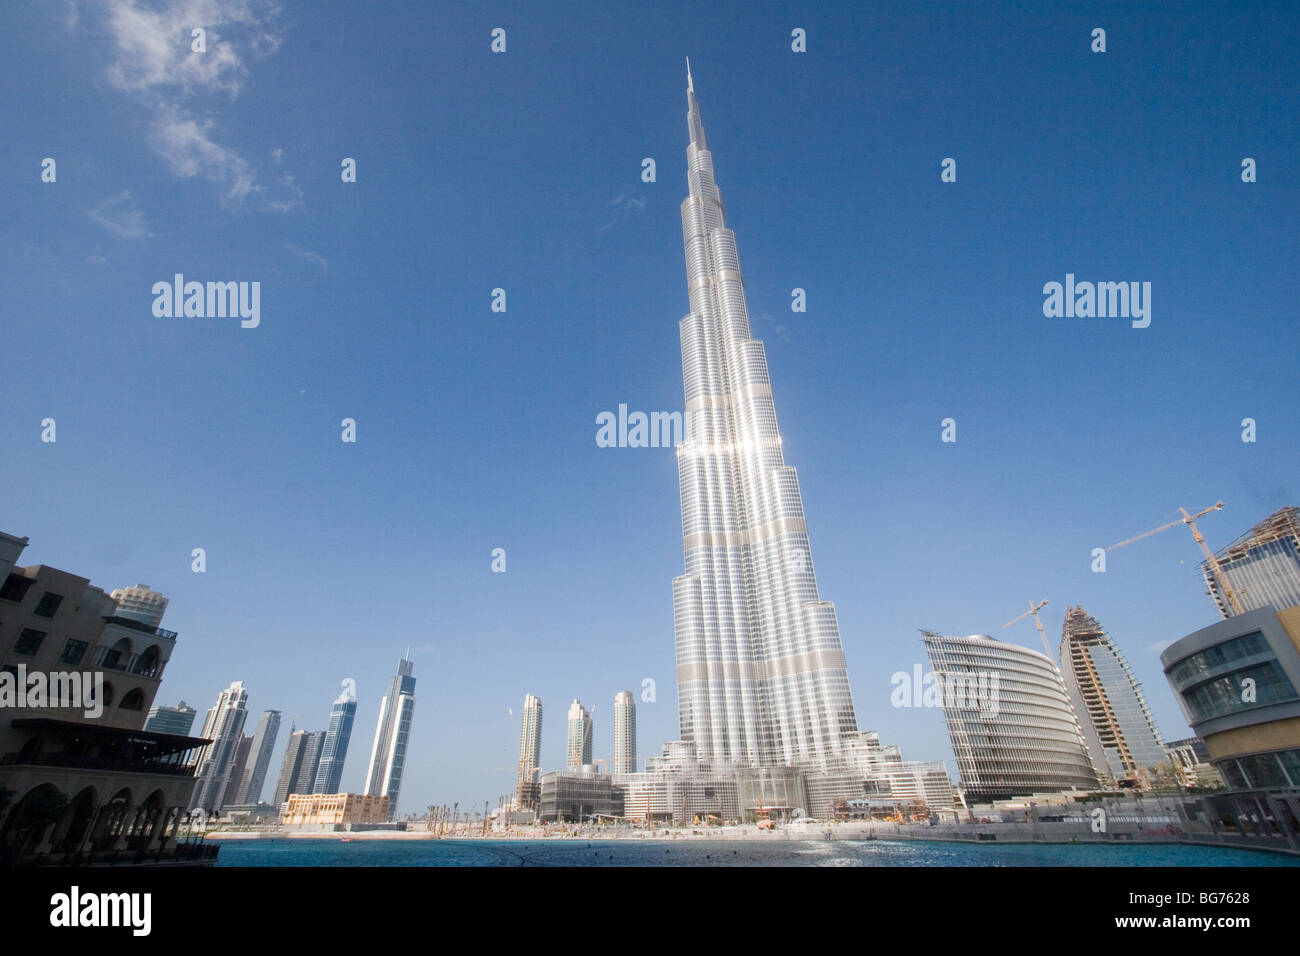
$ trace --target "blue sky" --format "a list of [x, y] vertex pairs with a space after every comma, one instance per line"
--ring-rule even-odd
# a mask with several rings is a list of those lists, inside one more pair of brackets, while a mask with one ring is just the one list
[[[1190, 534], [1180, 527], [1113, 553], [1106, 575], [1090, 573], [1090, 551], [1224, 499], [1200, 527], [1216, 548], [1299, 495], [1296, 352], [1300, 25], [1293, 4], [1241, 4], [1218, 13], [1170, 5], [919, 4], [825, 5], [289, 4], [6, 4], [0, 15], [0, 76], [9, 95], [0, 143], [0, 287], [7, 414], [0, 418], [0, 529], [32, 538], [23, 560], [69, 569], [108, 589], [144, 581], [172, 598], [165, 624], [181, 633], [158, 699], [206, 708], [232, 679], [250, 688], [250, 728], [268, 706], [320, 730], [343, 677], [356, 679], [360, 706], [343, 785], [359, 789], [381, 694], [401, 652], [413, 645], [419, 702], [401, 806], [493, 800], [513, 787], [518, 712], [526, 692], [544, 699], [544, 765], [561, 765], [568, 701], [595, 705], [597, 756], [610, 755], [612, 697], [654, 678], [658, 700], [638, 706], [641, 755], [677, 736], [670, 579], [683, 569], [673, 451], [597, 448], [594, 416], [607, 409], [674, 410], [683, 402], [677, 322], [687, 309], [678, 206], [686, 193], [684, 59], [689, 54], [729, 219], [737, 235], [755, 337], [765, 340], [787, 460], [799, 470], [822, 595], [837, 605], [859, 721], [914, 759], [952, 759], [940, 711], [890, 708], [890, 675], [924, 661], [917, 628], [990, 633], [1038, 647], [1031, 621], [1000, 630], [1032, 600], [1050, 599], [1043, 619], [1055, 647], [1066, 606], [1081, 602], [1111, 633], [1137, 672], [1167, 739], [1188, 733], [1158, 666], [1158, 647], [1215, 620]], [[1152, 322], [1044, 318], [1042, 286], [1071, 272], [1081, 280], [1152, 282]], [[194, 280], [261, 282], [261, 321], [153, 317], [151, 286], [180, 272]], [[207, 26], [208, 53], [190, 54], [190, 27]], [[958, 442], [939, 442], [942, 418], [957, 419]], [[1090, 53], [1090, 30], [1107, 29], [1107, 53]], [[358, 182], [340, 182], [341, 158], [357, 159]], [[957, 183], [940, 183], [942, 158], [957, 159]], [[807, 289], [808, 312], [790, 312], [793, 287]], [[342, 418], [357, 420], [358, 442], [340, 442]], [[506, 53], [489, 52], [492, 28], [507, 30]], [[206, 549], [207, 573], [190, 572], [192, 548]], [[790, 51], [792, 28], [807, 30], [808, 52]], [[40, 182], [42, 158], [56, 158], [57, 182]], [[1257, 420], [1258, 442], [1240, 441], [1242, 418]], [[1256, 159], [1258, 182], [1241, 182], [1242, 157]], [[45, 417], [57, 419], [57, 443], [39, 441]], [[507, 573], [490, 572], [495, 547], [507, 550]], [[656, 159], [657, 182], [641, 182], [642, 158]], [[495, 287], [507, 290], [507, 312], [489, 310]]]

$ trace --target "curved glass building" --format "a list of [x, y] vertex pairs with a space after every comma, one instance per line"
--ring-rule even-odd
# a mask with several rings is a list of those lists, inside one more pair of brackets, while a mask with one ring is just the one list
[[943, 693], [942, 704], [963, 790], [969, 802], [984, 802], [1047, 792], [1097, 789], [1098, 781], [1077, 720], [1056, 665], [1044, 654], [1018, 645], [1000, 642], [987, 635], [948, 636], [925, 630], [922, 637], [938, 686], [949, 688], [979, 687], [991, 690], [991, 700], [985, 693]]
[[1098, 773], [1117, 779], [1138, 779], [1142, 771], [1167, 762], [1164, 745], [1139, 683], [1120, 651], [1097, 621], [1080, 606], [1072, 606], [1067, 609], [1059, 651], [1063, 680], [1078, 718]]
[[796, 470], [784, 462], [763, 344], [752, 337], [734, 233], [729, 228], [688, 66], [688, 196], [681, 206], [690, 313], [679, 322], [688, 437], [677, 449], [685, 573], [673, 581], [680, 731], [683, 741], [694, 745], [702, 762], [745, 768], [819, 763], [844, 751], [843, 735], [858, 730], [834, 606], [819, 597]]

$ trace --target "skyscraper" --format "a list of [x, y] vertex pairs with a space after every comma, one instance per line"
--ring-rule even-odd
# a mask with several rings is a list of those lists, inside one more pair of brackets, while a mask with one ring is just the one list
[[796, 470], [784, 462], [763, 343], [752, 339], [735, 239], [726, 218], [688, 65], [688, 196], [681, 206], [690, 313], [679, 322], [687, 429], [678, 459], [685, 573], [673, 581], [680, 731], [683, 741], [694, 744], [702, 761], [741, 767], [816, 765], [844, 751], [844, 736], [858, 730], [834, 606], [819, 597]]
[[252, 736], [241, 734], [237, 742], [231, 761], [231, 767], [226, 788], [217, 805], [222, 807], [243, 804], [242, 794], [245, 768], [247, 765], [252, 743]]
[[1139, 772], [1167, 762], [1164, 745], [1139, 683], [1117, 646], [1094, 618], [1080, 607], [1072, 605], [1066, 612], [1059, 652], [1063, 679], [1098, 773], [1117, 779], [1139, 779]]
[[389, 796], [388, 813], [395, 817], [415, 704], [415, 679], [412, 675], [413, 665], [411, 660], [403, 657], [381, 703], [377, 726], [366, 776], [364, 795]]
[[[1280, 509], [1258, 524], [1216, 555], [1222, 573], [1246, 612], [1268, 607], [1279, 611], [1300, 604], [1300, 509], [1293, 506]], [[1211, 594], [1225, 619], [1236, 614], [1207, 560], [1200, 567]]]
[[612, 773], [619, 774], [628, 774], [635, 773], [637, 768], [636, 729], [636, 710], [632, 692], [624, 690], [617, 694], [614, 701], [613, 721], [614, 741]]
[[350, 682], [345, 681], [344, 690], [334, 702], [331, 711], [330, 720], [320, 752], [320, 760], [312, 792], [331, 794], [339, 792], [357, 704]]
[[275, 806], [282, 806], [290, 794], [311, 794], [319, 765], [321, 747], [325, 737], [325, 731], [294, 731], [291, 725], [289, 741], [287, 745], [274, 795]]
[[212, 744], [200, 749], [196, 773], [197, 783], [189, 806], [208, 810], [219, 809], [229, 783], [246, 716], [247, 693], [241, 681], [236, 681], [220, 693], [214, 706], [208, 711], [200, 737], [213, 740]]
[[981, 635], [958, 637], [924, 631], [924, 643], [941, 696], [941, 702], [964, 792], [972, 803], [1055, 791], [1096, 789], [1098, 781], [1077, 720], [1055, 663], [1043, 653]]
[[542, 702], [532, 694], [527, 694], [521, 718], [521, 727], [516, 799], [520, 809], [535, 809], [540, 798], [539, 785], [541, 735], [543, 711]]
[[592, 746], [593, 724], [590, 712], [583, 707], [578, 699], [574, 699], [568, 713], [567, 766], [572, 768], [592, 764]]
[[134, 587], [113, 590], [110, 595], [118, 604], [117, 616], [137, 620], [155, 628], [159, 627], [169, 602], [167, 597], [150, 589], [148, 585], [139, 584]]
[[267, 709], [263, 714], [251, 741], [248, 757], [241, 771], [239, 787], [235, 794], [235, 802], [239, 804], [254, 804], [260, 801], [265, 779], [276, 741], [281, 718], [280, 711]]

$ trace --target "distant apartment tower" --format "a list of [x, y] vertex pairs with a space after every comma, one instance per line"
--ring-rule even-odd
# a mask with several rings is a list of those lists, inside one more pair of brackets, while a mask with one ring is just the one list
[[236, 681], [220, 693], [214, 706], [208, 711], [200, 737], [213, 740], [212, 744], [200, 749], [196, 773], [197, 782], [190, 806], [207, 810], [217, 809], [222, 803], [229, 784], [247, 713], [247, 693], [242, 681]]
[[273, 798], [276, 806], [282, 806], [291, 794], [311, 794], [319, 764], [320, 754], [325, 735], [325, 731], [294, 731], [291, 726], [290, 735]]
[[[1300, 605], [1300, 508], [1291, 506], [1281, 508], [1215, 555], [1221, 571], [1245, 612], [1266, 608], [1281, 610]], [[1211, 595], [1225, 620], [1236, 613], [1208, 561], [1200, 566]]]
[[614, 743], [612, 772], [616, 774], [632, 774], [637, 770], [636, 725], [636, 711], [633, 694], [626, 690], [618, 693], [615, 698], [613, 716]]
[[943, 692], [942, 706], [960, 776], [962, 789], [968, 802], [984, 802], [1034, 794], [1073, 790], [1094, 791], [1099, 784], [1082, 733], [1057, 667], [1045, 654], [984, 635], [957, 637], [924, 630], [923, 639], [937, 683], [941, 688], [982, 687], [985, 693]]
[[148, 585], [140, 584], [133, 587], [114, 589], [109, 596], [118, 604], [117, 616], [139, 621], [153, 627], [159, 627], [167, 607], [169, 599], [162, 594], [150, 589]]
[[582, 706], [578, 699], [574, 699], [568, 713], [567, 766], [573, 768], [592, 764], [592, 755], [593, 723], [590, 712]]
[[319, 766], [311, 792], [332, 794], [340, 792], [342, 776], [356, 711], [357, 703], [349, 682], [345, 682], [344, 690], [333, 703], [329, 723], [321, 749]]
[[148, 732], [182, 735], [189, 735], [197, 713], [196, 709], [188, 705], [182, 700], [175, 706], [156, 705], [150, 708], [144, 727]]
[[239, 783], [232, 802], [236, 804], [254, 804], [259, 802], [280, 726], [281, 714], [276, 710], [265, 710], [251, 739], [248, 754], [240, 772]]
[[231, 769], [227, 786], [221, 798], [218, 802], [218, 806], [227, 807], [244, 803], [241, 795], [244, 776], [244, 769], [247, 765], [252, 745], [252, 736], [241, 734], [232, 759]]
[[516, 799], [520, 809], [536, 809], [540, 798], [540, 756], [543, 708], [541, 700], [529, 693], [525, 699], [521, 720], [521, 727]]
[[415, 702], [415, 679], [412, 675], [413, 662], [403, 657], [382, 701], [363, 794], [367, 796], [388, 796], [387, 811], [390, 815], [396, 815]]
[[1066, 614], [1059, 651], [1063, 679], [1098, 774], [1118, 779], [1141, 780], [1141, 772], [1168, 762], [1164, 744], [1139, 683], [1121, 652], [1097, 621], [1080, 606], [1070, 606]]

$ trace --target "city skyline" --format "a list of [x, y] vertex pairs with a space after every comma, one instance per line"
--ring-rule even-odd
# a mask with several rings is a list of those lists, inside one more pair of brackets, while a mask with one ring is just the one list
[[[527, 692], [558, 703], [634, 689], [643, 751], [678, 737], [669, 579], [683, 571], [672, 451], [598, 448], [593, 419], [605, 409], [681, 410], [681, 61], [688, 53], [707, 106], [731, 223], [743, 239], [751, 317], [780, 397], [783, 453], [799, 467], [821, 591], [834, 598], [859, 722], [915, 759], [951, 759], [941, 714], [891, 708], [889, 676], [923, 661], [914, 628], [995, 631], [1030, 595], [1051, 597], [1042, 623], [1056, 633], [1068, 604], [1082, 604], [1118, 633], [1165, 738], [1189, 736], [1160, 670], [1159, 648], [1218, 619], [1184, 531], [1111, 554], [1105, 575], [1090, 571], [1091, 551], [1222, 498], [1228, 507], [1200, 523], [1215, 550], [1299, 496], [1300, 429], [1291, 407], [1296, 197], [1283, 172], [1296, 148], [1295, 90], [1278, 90], [1267, 62], [1293, 51], [1297, 31], [1208, 13], [1177, 22], [1141, 10], [1108, 14], [1112, 52], [1090, 54], [1086, 26], [1012, 17], [1012, 7], [903, 15], [890, 25], [809, 12], [809, 53], [789, 51], [787, 14], [755, 10], [740, 23], [720, 11], [671, 5], [634, 29], [610, 11], [592, 11], [580, 41], [537, 11], [518, 11], [508, 54], [492, 58], [478, 17], [379, 11], [342, 37], [313, 18], [264, 24], [279, 52], [253, 53], [241, 22], [224, 29], [246, 73], [184, 91], [169, 60], [155, 83], [115, 28], [88, 7], [74, 29], [40, 6], [8, 10], [0, 60], [15, 97], [0, 238], [13, 314], [43, 317], [9, 327], [11, 407], [0, 428], [9, 494], [0, 505], [0, 529], [32, 539], [23, 560], [71, 569], [107, 587], [144, 581], [169, 598], [168, 621], [181, 634], [156, 703], [209, 702], [236, 677], [246, 682], [252, 703], [325, 727], [327, 694], [347, 677], [373, 711], [407, 642], [424, 676], [401, 810], [496, 797], [516, 773], [518, 737], [505, 712]], [[262, 282], [261, 327], [152, 316], [150, 285], [175, 274]], [[1043, 317], [1041, 287], [1066, 275], [1153, 281], [1152, 326]], [[192, 114], [215, 147], [186, 166], [158, 142], [154, 96]], [[150, 515], [125, 532], [106, 502], [142, 502]], [[543, 739], [541, 767], [563, 767], [565, 738], [553, 730]], [[366, 761], [352, 757], [341, 789], [361, 793]], [[372, 591], [357, 602], [357, 551], [365, 547]], [[361, 64], [355, 87], [332, 82], [336, 62]], [[455, 38], [434, 63], [426, 51], [429, 31]], [[43, 156], [59, 159], [58, 183], [38, 182]], [[338, 162], [356, 156], [358, 183], [339, 182]], [[1259, 182], [1240, 182], [1241, 157], [1259, 160]], [[343, 417], [358, 421], [358, 443], [338, 441]], [[387, 611], [386, 637], [371, 638], [375, 605]], [[57, 444], [39, 442], [43, 418], [58, 420]], [[1245, 416], [1259, 422], [1258, 444], [1239, 440]], [[957, 158], [957, 183], [940, 182], [941, 159]], [[808, 312], [790, 312], [792, 289], [807, 290]], [[509, 292], [507, 313], [489, 310], [495, 287]], [[940, 422], [952, 416], [959, 441], [941, 443]], [[643, 157], [657, 160], [657, 181], [641, 181]], [[493, 548], [505, 549], [508, 571], [492, 573]], [[377, 241], [400, 223], [405, 243]]]

